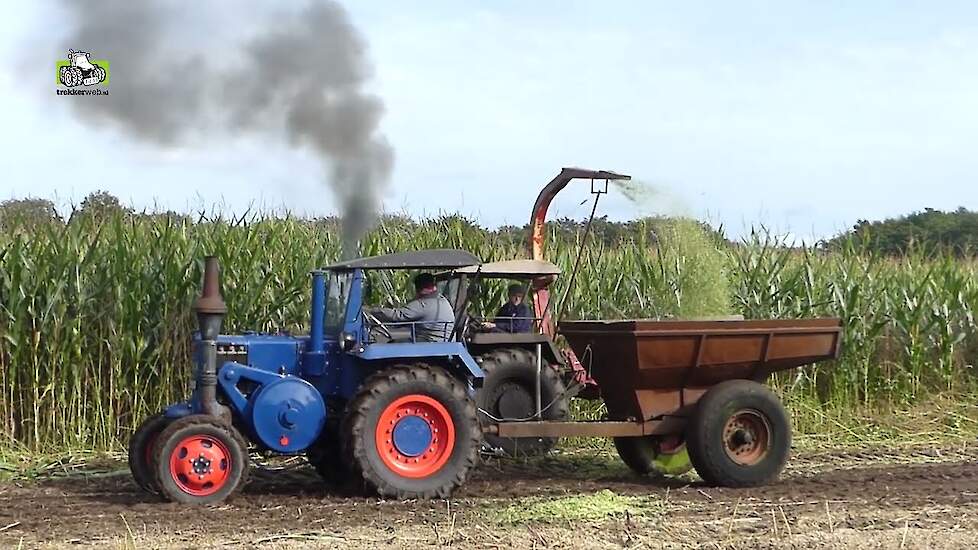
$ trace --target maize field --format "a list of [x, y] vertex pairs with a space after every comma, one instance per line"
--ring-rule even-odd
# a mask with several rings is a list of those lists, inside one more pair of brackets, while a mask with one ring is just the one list
[[[70, 448], [115, 449], [142, 418], [183, 395], [192, 377], [188, 344], [195, 325], [191, 305], [198, 291], [204, 255], [213, 254], [221, 259], [224, 294], [229, 308], [224, 331], [302, 331], [309, 315], [309, 270], [338, 258], [341, 241], [329, 223], [285, 217], [193, 220], [165, 215], [135, 215], [119, 213], [98, 218], [77, 216], [69, 222], [7, 229], [0, 239], [0, 447], [34, 450]], [[938, 393], [960, 394], [973, 388], [971, 365], [978, 349], [973, 313], [978, 307], [978, 284], [973, 261], [937, 252], [888, 257], [849, 245], [836, 250], [785, 247], [778, 239], [759, 230], [737, 244], [722, 242], [689, 220], [649, 220], [647, 230], [614, 244], [592, 241], [584, 248], [575, 284], [567, 297], [567, 318], [694, 317], [738, 314], [751, 318], [838, 316], [844, 320], [843, 354], [839, 361], [784, 374], [774, 382], [780, 391], [815, 408], [908, 405]], [[389, 218], [373, 230], [362, 243], [363, 255], [433, 247], [463, 247], [487, 261], [525, 257], [524, 245], [453, 216], [408, 223]], [[560, 307], [577, 254], [581, 236], [548, 240], [548, 257], [565, 271], [552, 293]], [[406, 273], [379, 279], [375, 285], [375, 300], [393, 302], [408, 296]], [[486, 291], [479, 301], [486, 311], [503, 300], [504, 285]]]

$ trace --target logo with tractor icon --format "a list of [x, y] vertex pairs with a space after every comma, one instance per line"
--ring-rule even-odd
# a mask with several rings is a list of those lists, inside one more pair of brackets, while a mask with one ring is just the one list
[[57, 62], [58, 78], [58, 83], [69, 88], [80, 86], [93, 86], [99, 84], [107, 87], [109, 74], [109, 66], [107, 60], [91, 60], [90, 52], [76, 51], [69, 49], [66, 61]]

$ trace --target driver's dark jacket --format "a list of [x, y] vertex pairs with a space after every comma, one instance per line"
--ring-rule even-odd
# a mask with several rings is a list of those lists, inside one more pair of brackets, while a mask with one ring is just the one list
[[[376, 317], [384, 322], [397, 323], [415, 322], [415, 328], [417, 340], [431, 342], [442, 342], [447, 340], [453, 332], [455, 318], [452, 306], [444, 296], [437, 292], [432, 294], [415, 299], [399, 308], [379, 308], [373, 311]], [[403, 329], [410, 329], [410, 325], [389, 327], [399, 332]]]
[[498, 311], [494, 320], [498, 332], [518, 333], [531, 332], [533, 320], [529, 307], [524, 303], [516, 305], [511, 302], [507, 301]]

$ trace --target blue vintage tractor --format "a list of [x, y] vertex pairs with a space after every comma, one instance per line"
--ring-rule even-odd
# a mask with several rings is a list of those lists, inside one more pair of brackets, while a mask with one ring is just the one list
[[[195, 304], [200, 330], [194, 341], [195, 383], [191, 397], [146, 420], [130, 439], [128, 464], [140, 487], [176, 502], [202, 504], [224, 501], [245, 483], [249, 466], [249, 448], [287, 455], [304, 454], [326, 480], [353, 480], [383, 496], [402, 498], [442, 498], [462, 483], [476, 463], [485, 439], [477, 408], [512, 418], [537, 414], [537, 419], [567, 419], [566, 392], [553, 366], [563, 362], [549, 337], [540, 333], [467, 336], [467, 281], [479, 271], [480, 260], [468, 252], [457, 250], [424, 250], [339, 262], [312, 273], [312, 302], [309, 335], [261, 334], [221, 335], [220, 330], [226, 309], [219, 287], [217, 259], [206, 258], [202, 294]], [[363, 306], [369, 271], [393, 269], [442, 270], [443, 291], [451, 295], [457, 321], [447, 328], [445, 341], [420, 341], [411, 322], [397, 328], [381, 322]], [[490, 376], [491, 404], [481, 392], [488, 372]], [[407, 337], [390, 338], [398, 330]], [[541, 398], [548, 407], [541, 416]], [[510, 441], [496, 437], [495, 444]]]

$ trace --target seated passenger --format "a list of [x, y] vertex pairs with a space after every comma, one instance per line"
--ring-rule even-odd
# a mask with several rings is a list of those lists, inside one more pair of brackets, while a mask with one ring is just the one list
[[498, 332], [517, 333], [531, 332], [533, 317], [528, 306], [524, 303], [525, 291], [521, 284], [513, 284], [508, 287], [508, 301], [499, 308], [493, 323], [486, 324]]
[[[417, 297], [400, 308], [379, 308], [371, 310], [380, 321], [394, 323], [415, 322], [415, 338], [419, 341], [434, 342], [442, 342], [447, 341], [454, 329], [455, 318], [453, 308], [446, 298], [438, 292], [434, 276], [430, 273], [420, 273], [413, 279]], [[395, 326], [390, 328], [392, 333], [397, 332], [396, 340], [410, 341], [410, 326]]]

